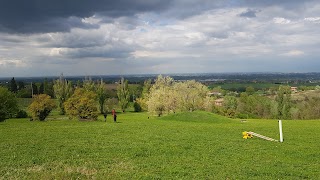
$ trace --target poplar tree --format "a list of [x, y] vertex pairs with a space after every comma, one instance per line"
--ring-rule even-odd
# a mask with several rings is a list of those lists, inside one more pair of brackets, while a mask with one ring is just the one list
[[125, 112], [125, 110], [128, 106], [129, 101], [130, 97], [130, 95], [128, 87], [128, 81], [123, 78], [122, 78], [117, 88], [117, 94], [119, 102], [119, 104], [123, 112]]
[[9, 89], [11, 92], [16, 93], [18, 89], [17, 84], [14, 78], [15, 77], [13, 77], [10, 82]]
[[72, 87], [72, 83], [67, 81], [64, 77], [63, 74], [61, 74], [59, 80], [58, 78], [55, 82], [54, 80], [54, 85], [53, 85], [55, 97], [57, 98], [59, 102], [60, 114], [63, 115], [65, 114], [64, 103], [72, 94], [73, 90]]
[[105, 84], [101, 78], [100, 85], [99, 83], [96, 89], [97, 89], [96, 91], [99, 104], [100, 112], [102, 115], [104, 112], [104, 105], [107, 98], [107, 96]]

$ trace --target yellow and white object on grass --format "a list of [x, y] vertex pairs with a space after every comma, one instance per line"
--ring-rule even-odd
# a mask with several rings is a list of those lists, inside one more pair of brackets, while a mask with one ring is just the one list
[[244, 139], [253, 138], [253, 135], [245, 131], [243, 132], [242, 133]]
[[260, 138], [263, 139], [270, 141], [274, 141], [278, 142], [279, 141], [272, 138], [265, 136], [252, 132], [247, 132], [245, 131], [241, 134], [243, 134], [243, 138], [245, 139], [252, 138], [255, 136]]

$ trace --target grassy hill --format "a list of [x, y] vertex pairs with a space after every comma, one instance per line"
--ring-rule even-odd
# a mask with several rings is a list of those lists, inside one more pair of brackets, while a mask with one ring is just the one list
[[256, 138], [246, 140], [242, 138], [242, 131], [251, 131], [278, 139], [278, 122], [274, 120], [249, 120], [245, 122], [230, 119], [205, 112], [189, 112], [187, 113], [178, 113], [160, 118], [152, 117], [145, 113], [127, 113], [118, 115], [118, 123], [113, 123], [109, 115], [107, 122], [103, 122], [103, 118], [99, 116], [99, 121], [91, 122], [82, 122], [59, 119], [52, 119], [46, 122], [31, 122], [26, 119], [11, 119], [0, 124], [0, 177], [4, 179], [95, 179], [229, 179], [318, 179], [320, 172], [320, 139], [320, 121], [283, 121], [284, 143], [271, 142]]

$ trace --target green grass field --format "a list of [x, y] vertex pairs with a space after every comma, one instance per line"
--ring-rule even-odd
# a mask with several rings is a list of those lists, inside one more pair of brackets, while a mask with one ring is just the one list
[[50, 117], [47, 122], [31, 122], [26, 119], [10, 119], [0, 124], [0, 134], [1, 138], [0, 145], [0, 179], [152, 179], [318, 179], [320, 175], [320, 121], [283, 121], [284, 143], [272, 142], [256, 138], [246, 140], [242, 138], [242, 131], [252, 131], [267, 136], [278, 139], [278, 122], [274, 120], [248, 120], [244, 122], [237, 120], [229, 119], [206, 112], [194, 112], [166, 116], [161, 118], [153, 117], [148, 118], [148, 113], [127, 113], [118, 115], [118, 123], [113, 123], [110, 116], [105, 124], [100, 116], [98, 121], [82, 122]]

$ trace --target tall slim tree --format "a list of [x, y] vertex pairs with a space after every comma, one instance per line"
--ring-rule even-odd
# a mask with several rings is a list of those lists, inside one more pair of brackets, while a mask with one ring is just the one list
[[152, 87], [151, 83], [151, 79], [147, 79], [149, 80], [145, 80], [144, 83], [142, 93], [141, 97], [142, 95], [142, 98], [147, 98], [148, 95], [150, 91], [151, 86]]
[[49, 90], [50, 88], [49, 87], [49, 83], [46, 77], [43, 82], [43, 94], [46, 94], [52, 97], [52, 93], [51, 95], [49, 91], [51, 90]]
[[55, 82], [54, 80], [53, 90], [54, 88], [54, 93], [59, 102], [60, 114], [65, 114], [64, 103], [72, 94], [73, 90], [72, 87], [72, 83], [67, 81], [64, 77], [63, 74], [61, 74], [59, 80], [58, 78]]
[[123, 112], [125, 112], [125, 110], [128, 106], [129, 101], [130, 97], [130, 95], [128, 87], [128, 81], [123, 78], [121, 78], [121, 80], [118, 85], [117, 90], [117, 94], [119, 102], [120, 105]]
[[102, 115], [105, 111], [104, 110], [104, 105], [107, 98], [108, 97], [106, 92], [106, 88], [105, 84], [102, 79], [101, 80], [96, 89], [98, 90], [96, 90], [97, 92], [97, 96], [99, 104], [100, 112]]
[[42, 82], [39, 87], [39, 92], [37, 93], [41, 94], [44, 94], [44, 83]]
[[48, 95], [52, 97], [54, 97], [53, 82], [48, 82], [48, 80], [46, 77], [43, 82], [44, 90], [44, 92], [43, 93]]
[[32, 96], [35, 95], [39, 94], [38, 87], [36, 84], [37, 83], [31, 83], [32, 92]]
[[16, 93], [18, 89], [17, 84], [14, 78], [15, 77], [13, 77], [10, 82], [9, 85], [9, 89], [11, 92]]
[[291, 90], [289, 86], [279, 86], [279, 88], [277, 92], [276, 100], [278, 107], [277, 105], [277, 110], [278, 118], [281, 119], [289, 119], [290, 117], [291, 99]]

